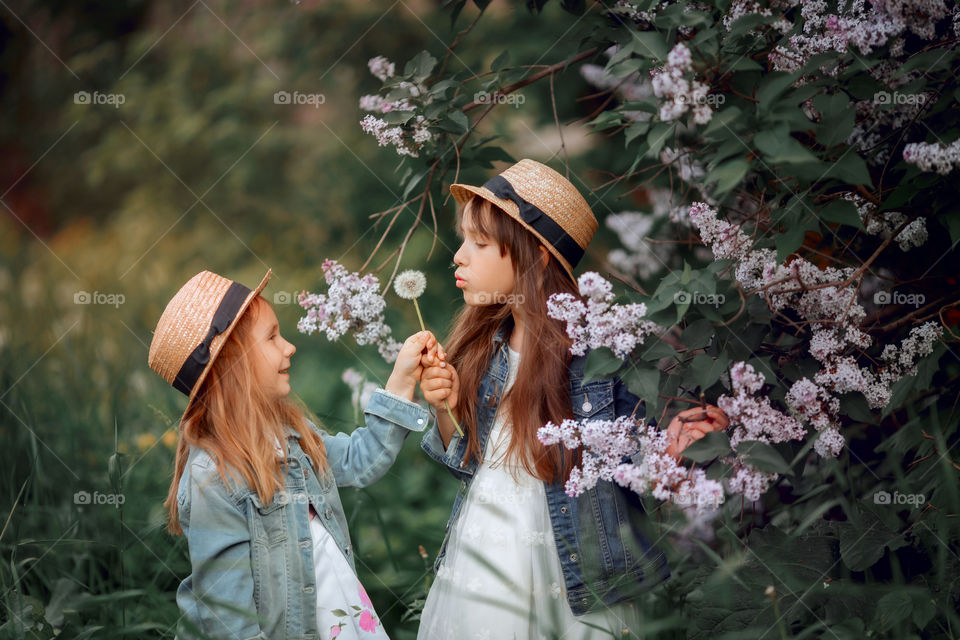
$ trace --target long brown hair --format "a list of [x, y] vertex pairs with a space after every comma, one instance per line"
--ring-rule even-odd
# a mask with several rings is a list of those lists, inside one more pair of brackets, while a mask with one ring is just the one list
[[493, 337], [503, 320], [515, 313], [524, 327], [524, 350], [514, 384], [499, 404], [510, 411], [512, 431], [506, 456], [532, 475], [546, 482], [566, 479], [577, 458], [560, 445], [545, 447], [537, 438], [537, 430], [548, 421], [558, 422], [572, 416], [568, 370], [570, 341], [563, 323], [548, 316], [546, 302], [550, 294], [565, 292], [579, 297], [579, 293], [562, 266], [551, 254], [545, 268], [538, 238], [488, 200], [475, 196], [466, 203], [457, 218], [458, 235], [461, 221], [469, 213], [477, 232], [498, 244], [501, 256], [509, 254], [515, 273], [513, 295], [516, 305], [465, 306], [455, 317], [446, 348], [448, 360], [458, 372], [460, 387], [457, 411], [467, 438], [466, 460], [482, 459], [477, 426], [478, 390], [494, 350]]
[[238, 475], [257, 492], [263, 505], [271, 502], [276, 491], [284, 486], [276, 444], [279, 439], [284, 457], [288, 454], [285, 424], [301, 434], [300, 446], [310, 458], [315, 472], [322, 476], [327, 470], [326, 452], [322, 439], [308, 424], [305, 408], [286, 398], [278, 400], [266, 395], [256, 380], [251, 350], [252, 329], [258, 315], [267, 309], [270, 303], [257, 295], [226, 340], [200, 390], [182, 420], [175, 460], [175, 473], [164, 504], [168, 514], [168, 532], [182, 535], [178, 512], [177, 491], [189, 454], [190, 445], [201, 447], [212, 455], [224, 484], [228, 484], [227, 475], [236, 480]]

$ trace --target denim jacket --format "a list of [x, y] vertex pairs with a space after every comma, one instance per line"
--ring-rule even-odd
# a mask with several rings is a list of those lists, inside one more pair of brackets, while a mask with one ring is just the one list
[[[564, 479], [544, 484], [552, 528], [566, 587], [567, 599], [573, 613], [578, 615], [636, 597], [669, 577], [670, 573], [664, 554], [652, 544], [646, 531], [649, 523], [639, 498], [632, 492], [610, 481], [599, 481], [595, 487], [573, 499], [564, 492]], [[582, 382], [586, 356], [574, 356], [569, 365], [570, 392], [574, 419], [613, 419], [617, 416], [632, 414], [639, 401], [618, 378]], [[454, 432], [446, 449], [436, 427], [427, 432], [422, 441], [422, 448], [461, 481], [442, 545], [435, 562], [438, 571], [445, 553], [451, 527], [456, 520], [478, 464], [475, 459], [464, 465], [467, 441]], [[484, 449], [492, 428], [508, 373], [507, 329], [513, 322], [508, 316], [492, 340], [498, 346], [478, 390], [478, 424], [480, 448]], [[643, 418], [644, 410], [642, 404], [635, 415]]]
[[177, 490], [179, 519], [188, 543], [192, 572], [178, 587], [177, 602], [188, 623], [179, 630], [178, 638], [193, 638], [193, 626], [208, 637], [234, 640], [321, 639], [316, 620], [316, 589], [308, 504], [312, 504], [326, 529], [354, 568], [354, 555], [337, 487], [365, 487], [382, 477], [391, 466], [409, 433], [426, 429], [432, 419], [426, 409], [382, 389], [376, 390], [364, 411], [366, 427], [332, 436], [310, 423], [323, 439], [330, 471], [321, 478], [312, 472], [311, 461], [299, 444], [300, 434], [288, 429], [288, 456], [283, 467], [285, 488], [276, 492], [270, 504], [263, 504], [255, 491], [245, 484], [225, 486], [208, 451], [193, 446]]

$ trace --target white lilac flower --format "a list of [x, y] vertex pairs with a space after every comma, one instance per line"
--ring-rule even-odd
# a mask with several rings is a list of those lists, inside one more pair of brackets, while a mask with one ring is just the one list
[[656, 333], [659, 329], [658, 325], [645, 319], [646, 307], [643, 303], [622, 305], [610, 303], [614, 298], [611, 284], [595, 272], [587, 272], [579, 278], [580, 293], [587, 298], [586, 303], [567, 293], [551, 294], [547, 302], [547, 312], [550, 317], [566, 322], [566, 332], [573, 342], [569, 351], [574, 355], [584, 355], [588, 349], [609, 348], [620, 358], [624, 358], [643, 342], [648, 335]]
[[697, 513], [717, 508], [724, 500], [723, 487], [719, 482], [708, 479], [702, 469], [689, 470], [674, 457], [666, 453], [669, 443], [668, 433], [654, 425], [639, 423], [629, 416], [622, 416], [614, 420], [565, 420], [559, 425], [548, 423], [538, 431], [538, 437], [544, 445], [563, 444], [568, 450], [582, 446], [582, 464], [573, 468], [564, 488], [568, 495], [577, 496], [594, 487], [600, 481], [612, 481], [641, 495], [648, 494], [659, 500], [670, 501], [681, 506], [695, 507]]
[[392, 330], [385, 322], [383, 313], [386, 304], [379, 292], [379, 280], [371, 274], [363, 276], [350, 272], [335, 260], [327, 260], [321, 265], [328, 288], [327, 294], [302, 292], [299, 297], [299, 304], [307, 313], [298, 322], [298, 330], [306, 334], [323, 332], [329, 341], [337, 340], [350, 333], [359, 345], [375, 344], [383, 357], [389, 362], [395, 361], [401, 344], [391, 337]]
[[395, 65], [383, 56], [377, 56], [368, 60], [368, 68], [373, 75], [382, 81], [384, 81], [395, 75]]
[[737, 468], [735, 475], [727, 480], [727, 489], [732, 493], [738, 493], [743, 495], [746, 500], [753, 501], [759, 500], [762, 494], [766, 492], [771, 484], [779, 477], [776, 473], [766, 473], [748, 465], [742, 465]]

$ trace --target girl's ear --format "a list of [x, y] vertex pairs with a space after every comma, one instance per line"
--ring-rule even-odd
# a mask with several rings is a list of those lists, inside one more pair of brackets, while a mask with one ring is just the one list
[[541, 255], [541, 259], [542, 265], [544, 269], [548, 266], [550, 257], [548, 250], [541, 244], [537, 246], [540, 251]]

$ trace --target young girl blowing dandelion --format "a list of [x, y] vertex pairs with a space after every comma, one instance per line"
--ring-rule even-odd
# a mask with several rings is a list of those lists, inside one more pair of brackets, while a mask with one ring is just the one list
[[160, 318], [149, 351], [149, 366], [188, 397], [187, 409], [181, 419], [174, 474], [167, 499], [168, 529], [187, 538], [192, 573], [179, 586], [176, 599], [183, 614], [178, 637], [246, 639], [305, 638], [387, 638], [370, 600], [356, 576], [353, 550], [337, 486], [365, 487], [380, 478], [392, 464], [407, 435], [427, 428], [431, 415], [411, 399], [422, 369], [421, 353], [432, 336], [425, 331], [412, 335], [402, 346], [385, 389], [375, 390], [364, 411], [366, 426], [349, 433], [327, 434], [308, 419], [304, 410], [289, 399], [291, 359], [296, 348], [281, 336], [274, 310], [260, 294], [270, 277], [269, 271], [255, 290], [205, 270], [186, 283], [168, 304]]
[[[586, 355], [573, 357], [563, 323], [547, 316], [547, 298], [556, 292], [579, 296], [572, 273], [598, 225], [587, 203], [571, 183], [547, 166], [525, 158], [480, 187], [456, 184], [450, 190], [462, 208], [458, 226], [464, 242], [454, 256], [457, 283], [466, 304], [456, 317], [446, 350], [436, 345], [425, 357], [421, 388], [437, 415], [437, 424], [423, 439], [423, 449], [461, 480], [447, 534], [436, 561], [437, 577], [424, 606], [418, 638], [427, 640], [470, 637], [535, 638], [639, 637], [640, 611], [631, 601], [671, 575], [664, 556], [644, 533], [646, 516], [636, 495], [605, 479], [575, 498], [565, 493], [565, 482], [580, 456], [558, 445], [547, 447], [538, 440], [537, 431], [549, 421], [559, 424], [565, 418], [611, 420], [621, 416], [643, 417], [642, 403], [618, 378], [583, 381]], [[727, 426], [726, 416], [715, 406], [706, 406], [704, 419], [683, 421], [702, 408], [681, 412], [669, 425], [678, 442], [672, 455], [710, 431]], [[467, 434], [459, 438], [443, 408], [447, 401]]]

